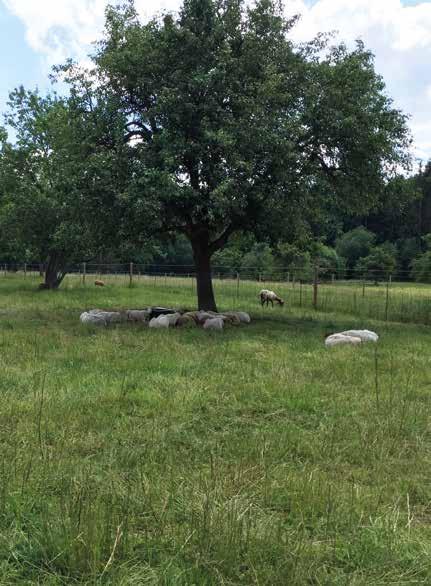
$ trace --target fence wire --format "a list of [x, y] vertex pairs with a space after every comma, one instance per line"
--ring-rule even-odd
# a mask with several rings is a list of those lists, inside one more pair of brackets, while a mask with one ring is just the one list
[[[259, 293], [263, 288], [275, 291], [285, 302], [283, 306], [275, 306], [272, 315], [287, 316], [292, 307], [306, 312], [315, 311], [353, 315], [359, 318], [418, 323], [431, 325], [431, 274], [428, 283], [417, 283], [412, 281], [409, 271], [399, 270], [389, 275], [387, 271], [377, 269], [364, 274], [353, 270], [336, 271], [320, 267], [304, 270], [304, 266], [266, 271], [259, 267], [251, 267], [246, 270], [236, 270], [231, 267], [214, 266], [212, 273], [213, 286], [219, 307], [225, 310], [238, 309], [266, 314], [273, 309], [260, 306]], [[139, 288], [143, 304], [150, 305], [166, 304], [196, 307], [196, 272], [194, 267], [186, 265], [157, 265], [138, 263], [89, 263], [74, 263], [67, 267], [67, 275], [61, 286], [62, 289], [95, 289], [95, 280], [101, 280], [106, 287], [120, 287]], [[17, 285], [36, 287], [43, 279], [44, 266], [40, 263], [0, 263], [0, 278], [16, 280]]]

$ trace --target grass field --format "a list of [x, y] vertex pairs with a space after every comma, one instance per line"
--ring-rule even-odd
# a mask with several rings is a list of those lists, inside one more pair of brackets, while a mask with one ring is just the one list
[[[298, 584], [333, 585], [431, 584], [431, 331], [427, 326], [376, 321], [329, 310], [315, 312], [306, 304], [263, 310], [257, 304], [255, 284], [244, 284], [236, 296], [236, 283], [215, 283], [221, 308], [242, 307], [252, 312], [252, 324], [215, 334], [199, 330], [149, 330], [139, 325], [123, 324], [101, 330], [80, 325], [79, 312], [92, 307], [136, 308], [151, 304], [193, 305], [193, 283], [172, 280], [147, 283], [143, 279], [130, 289], [119, 282], [101, 289], [77, 287], [72, 276], [61, 292], [35, 292], [35, 279], [0, 278], [0, 584], [214, 585], [219, 584], [293, 585]], [[323, 332], [355, 326], [373, 328], [382, 336], [378, 346], [324, 348]]]

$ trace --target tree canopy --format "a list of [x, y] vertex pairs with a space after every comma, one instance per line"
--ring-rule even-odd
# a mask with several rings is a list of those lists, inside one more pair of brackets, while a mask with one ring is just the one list
[[30, 255], [44, 261], [46, 266], [44, 287], [52, 289], [57, 288], [66, 274], [68, 263], [93, 257], [102, 251], [118, 227], [118, 192], [121, 187], [120, 167], [122, 163], [119, 150], [113, 148], [115, 141], [108, 148], [103, 142], [116, 130], [103, 123], [101, 114], [106, 115], [106, 103], [101, 110], [93, 109], [91, 121], [72, 97], [64, 98], [52, 94], [45, 97], [21, 88], [11, 93], [7, 121], [16, 133], [17, 141], [10, 144], [4, 134], [0, 158], [1, 186], [0, 226], [3, 237], [12, 242], [19, 242]]
[[[283, 237], [290, 241], [323, 222], [334, 208], [350, 214], [365, 214], [383, 197], [400, 168], [408, 167], [410, 138], [404, 115], [393, 107], [381, 77], [375, 72], [372, 54], [359, 41], [352, 51], [342, 44], [332, 48], [322, 36], [299, 48], [289, 38], [296, 19], [287, 20], [278, 1], [260, 0], [251, 8], [241, 0], [185, 0], [178, 15], [165, 14], [141, 24], [132, 1], [107, 9], [105, 31], [94, 56], [94, 70], [83, 74], [70, 62], [62, 69], [70, 88], [73, 111], [92, 141], [88, 150], [68, 126], [69, 102], [60, 100], [49, 104], [48, 112], [60, 111], [58, 128], [65, 130], [62, 148], [48, 146], [50, 170], [60, 170], [53, 190], [47, 181], [43, 191], [69, 198], [71, 214], [54, 234], [68, 233], [72, 250], [76, 233], [81, 244], [90, 232], [71, 229], [82, 210], [80, 198], [90, 203], [103, 199], [102, 225], [111, 226], [113, 216], [119, 225], [118, 234], [123, 241], [138, 243], [157, 234], [180, 234], [190, 242], [196, 267], [199, 308], [216, 309], [211, 279], [211, 258], [237, 232], [253, 232], [257, 238], [275, 241]], [[44, 131], [33, 124], [31, 134], [24, 124], [19, 130], [23, 137], [44, 136]], [[88, 181], [88, 166], [101, 181]], [[61, 211], [63, 199], [59, 198], [56, 209]], [[46, 202], [46, 196], [41, 197], [40, 209]]]
[[129, 210], [128, 223], [131, 233], [181, 232], [190, 240], [197, 269], [199, 307], [215, 309], [209, 265], [212, 255], [224, 246], [232, 234], [239, 230], [274, 236], [298, 231], [334, 204], [350, 213], [363, 213], [374, 205], [399, 167], [408, 164], [409, 137], [405, 117], [391, 105], [382, 80], [374, 70], [373, 57], [359, 42], [352, 52], [343, 45], [329, 48], [321, 38], [302, 47], [295, 47], [288, 37], [296, 19], [286, 20], [278, 2], [261, 0], [251, 9], [239, 0], [186, 0], [178, 16], [166, 15], [141, 24], [131, 1], [121, 8], [108, 9], [105, 34], [95, 55], [95, 69], [99, 84], [116, 96], [125, 119], [124, 141], [133, 141], [134, 172], [127, 193]]

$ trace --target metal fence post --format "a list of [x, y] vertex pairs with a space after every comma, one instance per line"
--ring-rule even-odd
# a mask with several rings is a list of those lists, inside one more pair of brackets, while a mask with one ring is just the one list
[[28, 264], [24, 263], [24, 278], [28, 277], [27, 276], [27, 265]]
[[316, 265], [314, 269], [313, 288], [313, 307], [316, 311], [317, 308], [318, 296], [318, 268]]

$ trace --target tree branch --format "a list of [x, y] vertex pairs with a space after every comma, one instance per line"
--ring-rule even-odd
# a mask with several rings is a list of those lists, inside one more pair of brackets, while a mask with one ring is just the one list
[[230, 224], [222, 233], [220, 236], [210, 243], [209, 248], [211, 254], [224, 247], [226, 244], [231, 234], [235, 231], [236, 227], [234, 224]]

